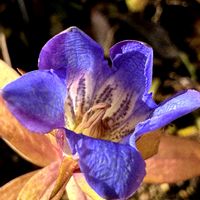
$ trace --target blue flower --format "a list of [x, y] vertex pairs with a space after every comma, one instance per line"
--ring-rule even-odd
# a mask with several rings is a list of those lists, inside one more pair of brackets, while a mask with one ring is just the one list
[[80, 168], [89, 184], [98, 194], [107, 199], [126, 199], [134, 193], [140, 185], [145, 175], [145, 163], [136, 147], [135, 142], [139, 137], [146, 133], [164, 126], [175, 119], [184, 115], [200, 107], [200, 93], [194, 90], [189, 90], [182, 92], [158, 105], [152, 100], [152, 95], [148, 93], [152, 80], [152, 69], [153, 55], [152, 48], [143, 42], [127, 40], [116, 44], [110, 49], [110, 58], [112, 62], [111, 68], [104, 58], [103, 49], [94, 41], [84, 33], [75, 27], [71, 27], [52, 38], [42, 49], [39, 58], [39, 70], [28, 73], [4, 87], [1, 93], [9, 109], [20, 122], [26, 127], [32, 131], [40, 133], [46, 133], [54, 129], [64, 128], [67, 140], [74, 155], [78, 155], [79, 163]]

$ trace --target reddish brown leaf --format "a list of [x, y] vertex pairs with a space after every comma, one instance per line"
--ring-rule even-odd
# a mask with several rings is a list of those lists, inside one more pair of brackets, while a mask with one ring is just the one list
[[185, 180], [200, 175], [200, 144], [199, 142], [183, 138], [172, 136], [162, 136], [161, 139], [158, 153], [154, 156], [146, 161], [146, 168], [147, 174], [144, 181], [150, 183], [162, 183], [166, 182], [169, 183], [173, 183]]
[[151, 157], [157, 153], [158, 151], [159, 144], [160, 140], [161, 132], [160, 130], [156, 130], [158, 131], [151, 132], [147, 134], [144, 135], [137, 140], [136, 143], [137, 148], [141, 154], [144, 160], [145, 159], [149, 158]]
[[22, 189], [19, 194], [17, 199], [20, 200], [27, 200], [46, 199], [44, 200], [50, 199], [50, 196], [55, 183], [55, 181], [58, 175], [58, 171], [60, 162], [57, 161], [46, 167], [42, 169], [37, 173], [29, 179], [29, 180]]
[[66, 185], [68, 182], [77, 166], [77, 162], [72, 159], [68, 157], [65, 157], [62, 162], [61, 164], [60, 161], [55, 162], [41, 170], [30, 179], [22, 189], [19, 194], [18, 196], [18, 200], [34, 200], [38, 199], [43, 200], [57, 200], [61, 199], [62, 196], [65, 190]]
[[1, 96], [0, 97], [0, 137], [1, 137], [17, 152], [23, 157], [29, 161], [37, 165], [41, 166], [45, 166], [56, 160], [60, 158], [61, 154], [61, 150], [56, 146], [52, 144], [51, 139], [50, 141], [49, 136], [36, 134], [29, 131], [18, 122], [7, 109], [6, 105]]
[[[29, 131], [20, 124], [12, 115], [8, 110], [0, 94], [0, 136], [17, 152], [23, 157], [33, 163], [40, 166], [45, 166], [59, 158], [60, 154], [59, 149], [55, 145], [55, 141], [53, 146], [52, 144], [52, 137], [50, 141], [48, 136], [34, 134]], [[20, 75], [14, 70], [4, 62], [0, 59], [0, 88], [1, 88], [10, 82], [18, 78]]]
[[35, 172], [31, 172], [14, 179], [6, 184], [0, 188], [0, 199], [3, 200], [16, 200], [18, 195], [20, 191], [26, 183], [37, 171], [33, 171]]

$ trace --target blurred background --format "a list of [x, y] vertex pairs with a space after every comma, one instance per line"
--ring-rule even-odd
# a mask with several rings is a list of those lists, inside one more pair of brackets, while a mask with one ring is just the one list
[[[1, 35], [5, 36], [10, 60], [11, 64], [14, 69], [18, 68], [26, 72], [37, 69], [37, 60], [41, 48], [51, 37], [70, 26], [77, 26], [102, 45], [104, 49], [106, 59], [109, 55], [109, 48], [116, 42], [127, 39], [141, 40], [152, 46], [154, 50], [154, 59], [153, 84], [152, 88], [156, 102], [160, 102], [178, 91], [190, 88], [194, 88], [200, 91], [200, 0], [111, 0], [109, 1], [103, 0], [18, 0], [0, 0], [0, 31]], [[166, 184], [156, 185], [144, 184], [132, 199], [147, 200], [171, 200], [192, 199], [196, 200], [200, 199], [200, 179], [197, 177], [190, 180], [171, 185]], [[37, 168], [37, 167], [25, 161], [13, 151], [1, 140], [0, 143], [0, 186], [12, 179], [20, 175]], [[197, 111], [176, 121], [165, 128], [167, 133], [184, 137], [192, 138], [199, 141], [200, 135], [200, 112]], [[3, 41], [1, 36], [0, 43], [0, 57], [5, 60]]]

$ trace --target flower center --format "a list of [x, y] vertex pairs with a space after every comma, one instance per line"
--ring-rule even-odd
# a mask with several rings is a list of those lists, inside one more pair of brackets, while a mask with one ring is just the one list
[[98, 103], [92, 107], [84, 114], [81, 123], [73, 130], [77, 133], [82, 133], [88, 136], [96, 138], [101, 138], [104, 136], [105, 132], [109, 128], [105, 121], [103, 120], [104, 114], [105, 116], [106, 111], [110, 106], [110, 104], [106, 103]]

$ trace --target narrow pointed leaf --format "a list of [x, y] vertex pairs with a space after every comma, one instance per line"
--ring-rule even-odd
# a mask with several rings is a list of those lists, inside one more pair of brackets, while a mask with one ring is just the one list
[[65, 187], [72, 175], [74, 170], [78, 167], [78, 162], [69, 157], [64, 157], [62, 161], [61, 165], [59, 169], [59, 173], [57, 178], [56, 181], [55, 185], [51, 194], [51, 198], [56, 197], [60, 190], [60, 188], [65, 188]]
[[162, 183], [166, 182], [169, 183], [173, 183], [186, 180], [196, 176], [200, 176], [200, 143], [189, 139], [172, 136], [162, 136], [161, 139], [159, 149], [157, 154], [151, 158], [146, 161], [146, 171], [147, 173], [144, 181], [150, 183]]
[[19, 194], [17, 200], [30, 200], [41, 199], [45, 200], [50, 199], [50, 196], [56, 179], [58, 174], [59, 164], [61, 163], [57, 162], [55, 162], [50, 165], [44, 168], [37, 173], [33, 176], [29, 180], [22, 189]]
[[45, 166], [56, 160], [60, 158], [61, 154], [59, 148], [52, 144], [51, 140], [45, 135], [34, 134], [29, 131], [18, 122], [12, 115], [7, 108], [4, 101], [0, 94], [0, 137], [1, 137], [17, 152], [24, 158], [29, 161], [37, 165], [41, 166]]
[[37, 171], [32, 171], [34, 172], [31, 172], [16, 178], [6, 184], [0, 188], [0, 199], [12, 200], [16, 200], [18, 195], [20, 191], [26, 183]]

